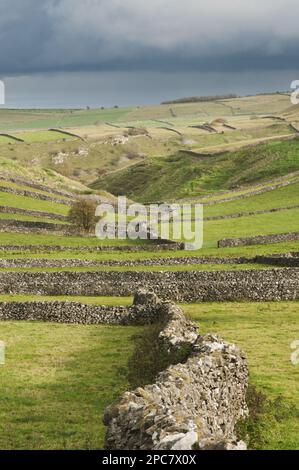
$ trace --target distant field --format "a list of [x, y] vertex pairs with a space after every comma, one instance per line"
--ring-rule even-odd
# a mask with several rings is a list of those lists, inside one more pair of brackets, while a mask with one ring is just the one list
[[15, 143], [15, 140], [10, 138], [6, 136], [1, 136], [0, 134], [0, 144]]
[[27, 143], [44, 142], [48, 142], [60, 140], [74, 140], [74, 137], [66, 135], [67, 134], [64, 135], [58, 132], [52, 131], [32, 131], [30, 132], [25, 132], [27, 133], [21, 132], [16, 134], [17, 137], [22, 139], [23, 140]]
[[273, 95], [258, 96], [229, 100], [224, 100], [208, 102], [175, 104], [158, 106], [144, 106], [128, 114], [127, 120], [148, 119], [174, 119], [171, 109], [176, 116], [197, 115], [202, 117], [235, 115], [250, 114], [263, 114], [267, 113], [271, 114], [280, 112], [287, 108], [290, 102], [288, 95]]
[[130, 109], [119, 108], [121, 109], [110, 109], [102, 110], [98, 109], [86, 110], [46, 110], [16, 110], [0, 109], [0, 131], [11, 130], [48, 129], [55, 127], [72, 127], [96, 124], [97, 122], [116, 121], [127, 115]]

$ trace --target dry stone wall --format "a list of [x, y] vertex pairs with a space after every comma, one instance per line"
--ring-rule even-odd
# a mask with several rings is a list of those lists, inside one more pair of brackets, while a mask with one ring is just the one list
[[[154, 384], [123, 394], [121, 398], [106, 410], [104, 422], [107, 426], [105, 449], [110, 450], [172, 450], [245, 449], [246, 445], [235, 437], [235, 426], [237, 422], [247, 416], [248, 411], [245, 399], [248, 382], [248, 370], [245, 354], [233, 345], [225, 343], [222, 339], [212, 335], [200, 336], [195, 325], [186, 320], [181, 309], [170, 303], [163, 303], [151, 296], [147, 308], [160, 313], [165, 320], [165, 325], [159, 335], [159, 342], [168, 348], [170, 356], [172, 352], [188, 345], [190, 349], [189, 357], [186, 362], [171, 366], [157, 376]], [[145, 306], [145, 294], [142, 294], [142, 305]]]
[[199, 336], [196, 325], [186, 319], [181, 309], [172, 303], [160, 301], [153, 293], [141, 291], [135, 296], [133, 305], [129, 307], [109, 307], [81, 304], [73, 302], [18, 302], [0, 303], [0, 320], [33, 320], [65, 323], [139, 325], [158, 323], [162, 325], [158, 340], [161, 346], [166, 346], [170, 358], [174, 351], [188, 348], [189, 354], [185, 362], [171, 366], [157, 376], [155, 383], [125, 394], [105, 411], [104, 422], [107, 426], [105, 449], [145, 449], [158, 450], [225, 449], [246, 449], [245, 443], [236, 440], [235, 427], [237, 422], [247, 416], [248, 411], [245, 399], [248, 382], [248, 369], [244, 353], [234, 346], [213, 335]]
[[69, 235], [71, 232], [71, 227], [66, 224], [58, 224], [49, 222], [31, 221], [22, 221], [11, 219], [0, 219], [0, 232], [5, 232], [28, 233], [56, 233], [65, 235]]
[[261, 245], [266, 244], [279, 243], [287, 241], [294, 241], [299, 240], [299, 232], [292, 232], [288, 233], [285, 233], [269, 235], [264, 235], [242, 238], [237, 238], [225, 239], [218, 241], [218, 248], [229, 247], [243, 246], [256, 245]]
[[81, 246], [74, 246], [48, 245], [0, 245], [0, 252], [17, 252], [21, 253], [25, 252], [38, 253], [63, 252], [71, 252], [84, 253], [88, 252], [92, 253], [97, 252], [144, 252], [177, 251], [184, 250], [185, 246], [184, 243], [179, 243], [160, 240], [156, 242], [154, 241], [140, 245], [115, 245]]
[[39, 200], [48, 201], [69, 206], [73, 205], [74, 201], [66, 198], [63, 199], [56, 197], [49, 196], [45, 194], [28, 190], [24, 190], [0, 185], [0, 191], [5, 192], [12, 194], [24, 196]]
[[132, 291], [136, 291], [141, 288], [154, 291], [162, 298], [185, 302], [246, 300], [259, 301], [299, 300], [299, 268], [277, 268], [275, 269], [251, 269], [236, 271], [169, 271], [165, 272], [135, 271], [103, 271], [81, 272], [0, 272], [0, 294], [6, 294], [15, 293], [51, 295], [130, 296]]
[[[98, 261], [78, 259], [20, 259], [16, 258], [10, 259], [0, 259], [0, 268], [53, 268], [94, 267], [114, 266], [117, 267], [124, 266], [128, 267], [139, 266], [156, 266], [179, 265], [205, 265], [209, 264], [218, 265], [224, 265], [254, 263], [256, 258], [243, 258], [245, 257], [235, 258], [193, 257], [175, 257], [161, 258], [131, 260], [114, 260]], [[260, 262], [264, 264], [262, 260]]]
[[22, 178], [16, 176], [12, 177], [11, 175], [8, 175], [4, 176], [0, 176], [0, 181], [6, 181], [4, 182], [10, 181], [10, 182], [24, 186], [27, 186], [41, 191], [50, 192], [57, 195], [74, 199], [77, 195], [64, 190], [51, 187], [43, 185], [43, 184], [31, 181], [26, 180]]
[[67, 222], [68, 218], [68, 217], [64, 215], [46, 212], [26, 209], [16, 208], [8, 206], [0, 206], [0, 213], [15, 214], [19, 214], [29, 216], [45, 218], [54, 219]]

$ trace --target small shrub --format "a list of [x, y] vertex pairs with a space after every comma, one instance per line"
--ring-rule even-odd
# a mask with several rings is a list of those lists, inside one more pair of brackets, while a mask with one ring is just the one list
[[74, 226], [82, 231], [87, 233], [92, 231], [95, 227], [97, 219], [96, 218], [95, 213], [97, 205], [95, 201], [86, 198], [82, 198], [75, 202], [75, 203], [71, 208], [68, 216], [69, 220]]

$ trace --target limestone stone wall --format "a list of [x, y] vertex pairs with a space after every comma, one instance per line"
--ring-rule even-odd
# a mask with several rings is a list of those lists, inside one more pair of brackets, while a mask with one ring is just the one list
[[[246, 257], [232, 258], [204, 257], [174, 257], [162, 258], [158, 258], [133, 260], [112, 260], [98, 261], [78, 259], [32, 259], [15, 258], [9, 259], [0, 259], [0, 268], [61, 268], [84, 267], [125, 266], [129, 267], [136, 266], [155, 266], [178, 265], [188, 265], [192, 264], [199, 265], [214, 264], [214, 265], [255, 263], [255, 258], [244, 258]], [[260, 262], [264, 264], [261, 260]]]
[[170, 358], [174, 351], [188, 348], [189, 354], [186, 362], [173, 365], [158, 375], [155, 383], [125, 394], [115, 403], [106, 410], [104, 419], [107, 429], [105, 448], [110, 449], [190, 450], [195, 449], [245, 449], [246, 445], [235, 437], [235, 426], [238, 421], [246, 416], [248, 411], [245, 398], [248, 382], [248, 369], [244, 353], [234, 346], [213, 335], [199, 336], [196, 325], [186, 319], [181, 309], [172, 303], [159, 300], [155, 294], [139, 290], [131, 307], [108, 307], [82, 304], [74, 302], [0, 302], [0, 320], [33, 320], [65, 323], [139, 325], [158, 323], [162, 325], [158, 340], [162, 346], [167, 348]]
[[63, 198], [49, 196], [45, 194], [28, 190], [9, 187], [5, 186], [1, 186], [1, 183], [0, 185], [0, 191], [23, 196], [29, 197], [35, 199], [57, 203], [62, 204], [69, 206], [73, 205], [74, 201], [71, 200], [67, 198]]
[[[190, 349], [190, 355], [186, 362], [171, 366], [157, 376], [155, 383], [124, 394], [111, 406], [105, 411], [104, 422], [107, 427], [105, 447], [108, 450], [175, 450], [246, 449], [244, 442], [238, 441], [235, 435], [235, 426], [237, 422], [247, 416], [246, 393], [248, 382], [248, 369], [244, 353], [234, 346], [213, 335], [200, 336], [195, 325], [186, 320], [181, 309], [170, 303], [164, 303], [156, 299], [156, 306], [151, 295], [148, 310], [164, 312], [165, 324], [159, 336], [160, 343], [167, 346], [170, 353], [188, 345]], [[145, 305], [143, 294], [142, 304]]]
[[254, 245], [260, 245], [267, 244], [278, 243], [286, 241], [292, 241], [299, 240], [299, 232], [293, 232], [289, 233], [285, 233], [269, 235], [249, 237], [243, 238], [239, 238], [223, 239], [218, 242], [218, 248], [229, 247], [241, 246]]
[[19, 252], [21, 253], [25, 252], [38, 253], [61, 252], [75, 252], [79, 253], [94, 252], [113, 252], [117, 251], [124, 252], [141, 252], [148, 251], [152, 252], [169, 251], [177, 251], [184, 250], [184, 243], [175, 243], [177, 242], [158, 240], [154, 241], [140, 245], [109, 245], [89, 246], [85, 245], [75, 246], [47, 245], [0, 245], [0, 252]]
[[154, 323], [159, 320], [162, 316], [156, 317], [154, 312], [138, 306], [127, 307], [123, 306], [99, 306], [67, 301], [41, 301], [15, 302], [11, 302], [0, 302], [0, 321], [8, 320], [37, 321], [41, 321], [70, 324], [99, 324], [122, 325], [142, 325]]
[[41, 183], [30, 181], [27, 180], [17, 176], [5, 175], [4, 176], [0, 176], [0, 181], [6, 181], [4, 182], [10, 181], [10, 182], [24, 186], [27, 186], [41, 191], [50, 192], [57, 195], [74, 199], [77, 195], [68, 191], [47, 186], [46, 186]]
[[299, 268], [278, 268], [274, 269], [249, 269], [237, 271], [174, 271], [160, 272], [142, 271], [103, 271], [81, 272], [0, 272], [0, 294], [21, 293], [51, 295], [130, 296], [132, 292], [136, 291], [141, 288], [156, 292], [161, 298], [185, 302], [250, 300], [255, 301], [267, 301], [294, 300], [299, 298]]
[[299, 253], [290, 253], [283, 255], [281, 254], [277, 255], [265, 256], [256, 256], [255, 259], [257, 263], [266, 264], [275, 266], [290, 267], [299, 267]]
[[0, 219], [0, 232], [6, 232], [29, 233], [45, 233], [52, 232], [66, 235], [71, 233], [71, 227], [66, 224], [58, 224], [49, 222], [31, 221], [25, 221], [10, 219]]

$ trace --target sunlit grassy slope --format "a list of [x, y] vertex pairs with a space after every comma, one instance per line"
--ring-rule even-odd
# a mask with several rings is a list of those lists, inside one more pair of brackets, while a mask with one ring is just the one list
[[196, 157], [182, 153], [163, 158], [152, 158], [101, 179], [92, 187], [105, 189], [115, 194], [125, 194], [133, 199], [146, 202], [166, 200], [174, 200], [179, 198], [196, 196], [215, 191], [234, 188], [241, 185], [251, 184], [284, 175], [299, 170], [299, 140], [284, 142], [275, 142], [234, 153], [211, 157]]

